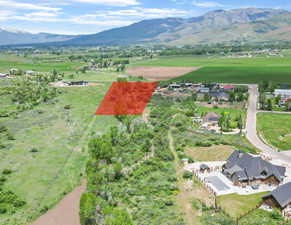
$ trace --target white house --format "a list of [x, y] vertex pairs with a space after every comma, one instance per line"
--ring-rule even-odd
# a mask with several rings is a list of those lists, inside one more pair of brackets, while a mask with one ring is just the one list
[[291, 90], [289, 89], [275, 89], [274, 94], [276, 97], [279, 96], [281, 96], [283, 98], [291, 98]]

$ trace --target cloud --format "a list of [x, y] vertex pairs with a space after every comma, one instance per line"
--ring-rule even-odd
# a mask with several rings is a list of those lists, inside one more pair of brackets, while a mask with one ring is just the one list
[[25, 3], [18, 2], [14, 1], [6, 0], [0, 0], [0, 6], [1, 8], [18, 9], [35, 10], [52, 11], [58, 11], [63, 10], [60, 8], [50, 7], [39, 4]]
[[194, 1], [192, 4], [192, 5], [203, 8], [211, 8], [222, 7], [225, 6], [217, 2], [208, 2], [210, 1], [206, 2], [198, 1]]
[[71, 0], [75, 2], [86, 3], [95, 4], [109, 6], [115, 6], [119, 7], [130, 6], [142, 5], [140, 4], [142, 3], [136, 0]]

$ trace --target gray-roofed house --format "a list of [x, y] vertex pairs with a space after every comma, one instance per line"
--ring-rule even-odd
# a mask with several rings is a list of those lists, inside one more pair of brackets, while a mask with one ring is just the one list
[[285, 177], [286, 168], [281, 166], [276, 166], [265, 160], [260, 157], [256, 157], [244, 152], [240, 150], [238, 151], [234, 151], [228, 159], [226, 163], [223, 167], [223, 174], [227, 176], [234, 184], [234, 185], [241, 186], [260, 184], [265, 184], [278, 185], [282, 182]]
[[264, 196], [263, 195], [263, 200], [264, 204], [271, 206], [273, 208], [279, 208], [288, 219], [291, 219], [291, 182], [281, 185], [277, 188], [268, 194]]
[[219, 120], [221, 116], [213, 112], [209, 112], [209, 114], [208, 112], [204, 118], [204, 122], [213, 123], [217, 123]]
[[220, 101], [229, 101], [229, 94], [224, 92], [210, 92], [209, 95], [212, 99]]

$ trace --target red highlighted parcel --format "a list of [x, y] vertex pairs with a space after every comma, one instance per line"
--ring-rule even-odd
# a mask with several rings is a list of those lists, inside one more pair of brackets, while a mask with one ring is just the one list
[[150, 100], [158, 84], [157, 82], [113, 82], [112, 85], [101, 103], [96, 111], [96, 115], [137, 115], [142, 114], [146, 106]]

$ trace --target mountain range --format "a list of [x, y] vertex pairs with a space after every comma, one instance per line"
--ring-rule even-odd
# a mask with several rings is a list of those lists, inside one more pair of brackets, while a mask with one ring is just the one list
[[38, 34], [32, 34], [25, 32], [10, 32], [6, 30], [0, 30], [0, 45], [48, 43], [52, 45], [118, 45], [139, 44], [154, 43], [174, 45], [221, 43], [225, 43], [235, 41], [254, 42], [265, 41], [277, 41], [282, 40], [287, 41], [291, 41], [291, 12], [285, 10], [279, 9], [243, 8], [244, 9], [222, 10], [212, 11], [198, 17], [186, 18], [171, 18], [144, 20], [125, 27], [116, 28], [94, 34], [74, 36], [40, 33]]

